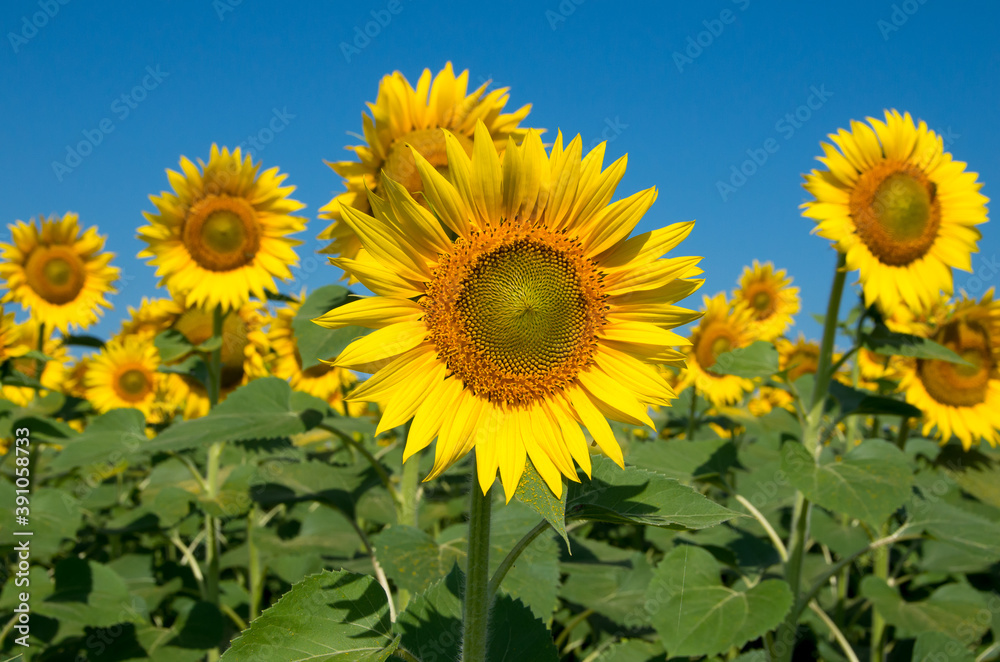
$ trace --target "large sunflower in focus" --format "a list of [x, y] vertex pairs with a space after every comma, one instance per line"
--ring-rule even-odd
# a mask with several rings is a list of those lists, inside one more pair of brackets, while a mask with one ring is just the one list
[[826, 156], [817, 158], [828, 168], [805, 175], [805, 187], [815, 198], [803, 204], [804, 215], [817, 221], [816, 233], [834, 242], [838, 251], [845, 253], [848, 270], [858, 269], [867, 304], [876, 303], [889, 316], [901, 302], [915, 310], [930, 305], [941, 291], [950, 294], [953, 290], [951, 267], [971, 271], [971, 253], [978, 251], [977, 242], [981, 235], [975, 226], [987, 221], [986, 197], [980, 194], [976, 173], [965, 172], [965, 163], [955, 161], [944, 149], [943, 140], [921, 121], [917, 127], [908, 113], [902, 116], [896, 111], [886, 111], [886, 122], [868, 117], [870, 126], [854, 121], [850, 132], [843, 130], [829, 136], [834, 145], [822, 144]]
[[423, 201], [423, 183], [417, 172], [411, 150], [415, 150], [442, 173], [446, 173], [448, 161], [443, 129], [453, 133], [466, 154], [471, 155], [476, 122], [483, 121], [497, 149], [502, 149], [511, 135], [519, 142], [526, 130], [517, 126], [530, 112], [530, 103], [511, 113], [502, 113], [509, 97], [507, 87], [486, 93], [489, 81], [467, 95], [468, 70], [455, 77], [450, 61], [432, 80], [430, 69], [424, 70], [414, 89], [400, 71], [386, 76], [381, 81], [376, 102], [369, 105], [371, 116], [363, 113], [364, 145], [349, 147], [358, 156], [358, 161], [342, 161], [328, 164], [343, 180], [347, 190], [333, 198], [321, 211], [324, 217], [335, 221], [319, 235], [319, 239], [332, 241], [323, 252], [355, 259], [363, 243], [342, 217], [341, 206], [347, 206], [371, 214], [367, 193], [369, 189], [384, 198], [380, 185], [382, 173], [407, 189], [419, 203]]
[[650, 424], [648, 405], [666, 405], [675, 394], [652, 364], [683, 361], [683, 354], [669, 347], [688, 343], [669, 329], [698, 316], [673, 304], [699, 287], [697, 257], [660, 258], [690, 233], [693, 223], [680, 224], [626, 239], [657, 195], [653, 188], [608, 205], [625, 170], [625, 156], [603, 170], [604, 144], [582, 159], [579, 135], [565, 147], [559, 134], [548, 157], [537, 132], [529, 131], [520, 145], [509, 139], [501, 159], [484, 123], [478, 122], [471, 161], [459, 138], [445, 131], [450, 181], [415, 150], [414, 155], [430, 212], [401, 185], [387, 179], [382, 182], [385, 198], [370, 196], [374, 217], [345, 206], [344, 218], [373, 258], [371, 263], [333, 260], [378, 295], [340, 306], [317, 320], [325, 326], [361, 325], [378, 330], [349, 344], [335, 364], [375, 374], [351, 393], [350, 399], [384, 403], [380, 432], [412, 419], [403, 458], [408, 458], [437, 439], [432, 479], [475, 447], [479, 484], [485, 493], [499, 472], [508, 499], [513, 495], [528, 457], [555, 494], [562, 494], [562, 476], [578, 481], [574, 462], [589, 474], [591, 462], [581, 425], [587, 428], [601, 450], [621, 466], [622, 452], [605, 417], [636, 425]]
[[929, 359], [911, 359], [904, 362], [900, 387], [909, 403], [919, 408], [924, 414], [923, 434], [928, 435], [934, 430], [944, 444], [952, 437], [958, 438], [966, 450], [983, 440], [994, 446], [1000, 443], [1000, 301], [994, 301], [992, 289], [978, 302], [964, 298], [956, 304], [948, 317], [932, 329], [928, 335], [932, 340], [952, 350], [964, 359], [968, 365]]
[[104, 295], [115, 291], [111, 284], [118, 278], [120, 270], [109, 265], [113, 253], [102, 252], [105, 240], [93, 226], [82, 233], [76, 213], [67, 213], [63, 217], [33, 220], [30, 224], [20, 221], [9, 226], [12, 234], [12, 244], [0, 243], [0, 277], [7, 292], [2, 301], [16, 301], [36, 319], [44, 321], [46, 325], [64, 332], [71, 327], [86, 328], [97, 322], [102, 307], [111, 308]]
[[169, 375], [157, 371], [160, 361], [159, 353], [150, 338], [129, 336], [119, 340], [111, 340], [101, 352], [89, 360], [84, 377], [87, 398], [98, 412], [102, 413], [119, 408], [134, 408], [140, 410], [148, 423], [160, 423], [179, 403], [175, 394], [169, 393]]
[[344, 398], [345, 390], [358, 381], [350, 371], [323, 363], [304, 370], [292, 323], [301, 306], [301, 302], [290, 302], [279, 310], [271, 321], [267, 337], [272, 350], [269, 366], [273, 375], [289, 381], [293, 389], [303, 391], [327, 401], [340, 413], [359, 417], [368, 409], [364, 402], [345, 403]]
[[698, 326], [692, 331], [691, 345], [687, 350], [687, 362], [681, 377], [681, 387], [695, 386], [697, 392], [718, 407], [735, 403], [754, 388], [753, 382], [743, 377], [718, 373], [712, 370], [718, 355], [748, 346], [755, 338], [751, 330], [752, 312], [742, 301], [728, 302], [725, 293], [719, 293], [712, 298], [704, 297], [705, 312]]
[[[67, 364], [68, 360], [68, 353], [63, 343], [53, 335], [51, 326], [41, 327], [38, 319], [33, 317], [23, 323], [16, 325], [11, 332], [11, 341], [18, 347], [25, 347], [29, 350], [39, 350], [52, 360], [41, 362], [42, 369], [40, 376], [38, 371], [39, 361], [22, 355], [12, 359], [13, 369], [26, 377], [38, 380], [45, 389], [61, 391], [65, 388], [68, 374]], [[33, 400], [38, 392], [34, 388], [9, 385], [0, 386], [0, 395], [20, 406], [25, 406]]]
[[775, 270], [773, 264], [769, 262], [762, 265], [755, 259], [752, 267], [745, 267], [739, 282], [739, 286], [733, 293], [734, 300], [744, 302], [751, 312], [750, 329], [757, 339], [771, 341], [784, 333], [793, 323], [793, 316], [799, 311], [800, 305], [798, 293], [800, 288], [791, 286], [792, 279], [787, 276], [786, 270]]
[[249, 155], [244, 158], [239, 148], [231, 152], [212, 145], [208, 164], [199, 160], [199, 167], [185, 157], [180, 161], [183, 174], [168, 170], [168, 178], [174, 190], [150, 197], [158, 213], [143, 212], [150, 225], [140, 228], [138, 236], [150, 245], [138, 255], [157, 267], [156, 274], [175, 296], [183, 295], [194, 304], [209, 308], [221, 306], [226, 310], [238, 308], [253, 295], [263, 301], [266, 290], [276, 290], [274, 278], [292, 279], [289, 267], [298, 263], [293, 247], [301, 242], [286, 236], [304, 230], [305, 219], [291, 215], [305, 205], [289, 198], [295, 187], [281, 187], [286, 175], [279, 175], [277, 167], [260, 173], [260, 164], [253, 164]]

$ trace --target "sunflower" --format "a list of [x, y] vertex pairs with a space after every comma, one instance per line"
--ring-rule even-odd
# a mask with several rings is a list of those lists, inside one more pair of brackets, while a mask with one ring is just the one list
[[520, 145], [509, 139], [501, 159], [483, 122], [476, 123], [473, 158], [467, 156], [459, 138], [445, 131], [450, 182], [415, 150], [413, 155], [432, 214], [401, 185], [383, 179], [385, 198], [369, 197], [375, 217], [344, 206], [344, 218], [373, 258], [371, 264], [342, 258], [333, 260], [378, 295], [335, 308], [317, 321], [325, 326], [361, 325], [378, 330], [349, 344], [334, 364], [375, 374], [353, 391], [349, 399], [385, 403], [378, 431], [391, 429], [413, 418], [403, 457], [407, 459], [438, 437], [431, 480], [475, 447], [479, 484], [486, 493], [499, 472], [508, 499], [513, 495], [528, 457], [556, 496], [562, 493], [561, 476], [578, 481], [574, 461], [589, 475], [591, 458], [580, 425], [585, 426], [603, 452], [622, 466], [622, 452], [605, 417], [635, 425], [651, 425], [647, 406], [667, 403], [676, 395], [652, 364], [683, 361], [683, 354], [669, 347], [688, 342], [668, 329], [698, 318], [696, 313], [671, 305], [699, 287], [697, 258], [658, 259], [688, 235], [694, 223], [682, 223], [625, 240], [657, 195], [653, 188], [608, 205], [627, 164], [624, 156], [603, 170], [604, 144], [583, 157], [579, 135], [564, 148], [561, 133], [547, 156], [537, 131], [529, 131]]
[[28, 352], [30, 348], [23, 340], [17, 330], [17, 326], [14, 313], [5, 313], [0, 305], [0, 362], [6, 361], [10, 359], [22, 356]]
[[838, 251], [845, 253], [847, 269], [859, 271], [866, 302], [891, 315], [900, 302], [916, 310], [931, 304], [941, 291], [951, 294], [953, 290], [951, 267], [971, 271], [971, 253], [978, 251], [977, 242], [981, 235], [975, 226], [987, 221], [986, 197], [980, 194], [976, 173], [965, 172], [965, 165], [944, 151], [943, 139], [928, 128], [922, 120], [916, 127], [910, 115], [887, 110], [885, 122], [869, 117], [870, 126], [854, 121], [851, 132], [843, 130], [829, 137], [835, 146], [822, 144], [826, 156], [817, 158], [828, 168], [805, 175], [805, 187], [815, 199], [803, 204], [804, 215], [817, 221], [817, 233], [834, 242]]
[[806, 374], [815, 374], [819, 369], [820, 345], [814, 341], [807, 341], [801, 332], [795, 342], [785, 338], [781, 338], [776, 341], [776, 346], [779, 356], [779, 371], [787, 371], [787, 381], [793, 383]]
[[930, 359], [905, 360], [900, 385], [907, 401], [924, 413], [923, 435], [929, 435], [934, 429], [943, 444], [956, 436], [966, 450], [985, 439], [992, 447], [1000, 443], [1000, 301], [994, 301], [992, 289], [978, 302], [964, 298], [953, 305], [951, 314], [929, 333], [931, 339], [957, 353], [968, 365]]
[[[38, 371], [39, 361], [22, 356], [12, 359], [13, 369], [28, 378], [36, 379], [47, 389], [55, 391], [63, 391], [67, 377], [68, 352], [62, 342], [53, 335], [49, 326], [42, 327], [37, 319], [33, 318], [15, 326], [11, 333], [11, 340], [15, 345], [25, 347], [29, 350], [39, 350], [52, 360], [42, 362], [42, 369], [40, 378]], [[0, 390], [2, 397], [13, 402], [19, 406], [25, 406], [35, 398], [36, 392], [35, 388], [5, 385]]]
[[368, 410], [364, 402], [345, 403], [343, 395], [347, 389], [357, 382], [357, 378], [350, 371], [323, 363], [304, 370], [292, 323], [301, 306], [300, 302], [290, 302], [279, 310], [271, 322], [267, 337], [272, 350], [269, 366], [272, 374], [289, 381], [293, 389], [305, 392], [327, 401], [340, 413], [352, 416], [361, 416]]
[[346, 192], [339, 194], [320, 210], [325, 218], [335, 221], [319, 235], [319, 239], [332, 241], [322, 252], [353, 259], [358, 257], [363, 243], [343, 218], [340, 207], [347, 206], [371, 214], [367, 196], [368, 189], [384, 198], [380, 185], [382, 173], [407, 189], [419, 203], [424, 201], [422, 180], [417, 172], [411, 150], [415, 150], [441, 172], [447, 173], [448, 160], [443, 129], [454, 135], [467, 155], [471, 156], [476, 122], [483, 121], [496, 147], [501, 150], [511, 135], [520, 143], [526, 130], [517, 126], [529, 113], [531, 105], [525, 105], [513, 113], [502, 113], [509, 97], [507, 87], [486, 93], [489, 81], [467, 95], [468, 70], [456, 77], [450, 62], [432, 80], [429, 68], [423, 71], [415, 91], [400, 71], [386, 76], [381, 81], [376, 102], [368, 105], [372, 115], [362, 114], [365, 144], [346, 148], [357, 154], [359, 161], [342, 161], [328, 164], [344, 181]]
[[121, 329], [116, 337], [120, 338], [133, 335], [143, 337], [153, 338], [159, 333], [169, 328], [184, 311], [184, 305], [177, 300], [168, 298], [152, 298], [143, 297], [138, 308], [128, 307], [128, 317], [122, 321]]
[[762, 417], [776, 409], [782, 408], [794, 412], [794, 398], [789, 392], [781, 388], [772, 386], [762, 385], [754, 395], [747, 401], [747, 409], [754, 417]]
[[752, 313], [749, 307], [741, 301], [728, 302], [725, 293], [719, 293], [711, 298], [704, 296], [704, 314], [698, 326], [692, 331], [691, 346], [687, 348], [687, 363], [681, 377], [682, 388], [693, 384], [699, 394], [706, 398], [716, 407], [733, 404], [753, 390], [753, 383], [747, 378], [717, 373], [712, 370], [718, 356], [722, 353], [743, 348], [755, 340], [751, 329]]
[[855, 355], [855, 360], [859, 366], [858, 387], [874, 391], [879, 390], [879, 382], [886, 381], [896, 381], [900, 378], [899, 362], [896, 357], [880, 355], [862, 346]]
[[734, 300], [743, 301], [752, 313], [750, 329], [757, 339], [771, 341], [784, 333], [793, 323], [793, 316], [800, 310], [799, 288], [791, 286], [792, 279], [787, 277], [786, 270], [775, 270], [773, 264], [769, 262], [762, 265], [755, 259], [752, 267], [745, 267], [739, 282], [739, 286], [733, 293]]
[[120, 270], [109, 265], [114, 254], [101, 251], [106, 241], [93, 226], [82, 233], [76, 213], [66, 213], [62, 218], [36, 219], [29, 224], [21, 221], [8, 226], [12, 234], [12, 244], [0, 243], [0, 274], [8, 291], [1, 301], [16, 301], [35, 318], [65, 333], [71, 327], [84, 329], [97, 322], [102, 307], [111, 308], [104, 295], [115, 291], [111, 284], [119, 278]]
[[[221, 359], [222, 363], [220, 401], [238, 387], [267, 374], [264, 361], [268, 351], [268, 341], [263, 329], [267, 320], [263, 306], [260, 302], [251, 301], [228, 313], [223, 317]], [[184, 335], [191, 344], [199, 345], [212, 338], [214, 320], [212, 310], [197, 306], [186, 306], [170, 327]], [[211, 404], [207, 391], [202, 383], [193, 377], [184, 376], [179, 378], [182, 384], [180, 398], [183, 402], [185, 419], [197, 418], [207, 414]]]
[[175, 192], [150, 197], [158, 213], [143, 212], [150, 225], [140, 228], [138, 236], [149, 244], [139, 258], [151, 258], [150, 263], [158, 267], [156, 274], [175, 296], [183, 294], [194, 304], [209, 308], [220, 306], [225, 310], [239, 308], [252, 294], [263, 301], [267, 289], [276, 290], [274, 278], [292, 279], [289, 267], [297, 264], [298, 259], [293, 247], [301, 242], [286, 236], [304, 229], [306, 220], [291, 214], [305, 206], [289, 197], [295, 187], [281, 187], [286, 175], [279, 175], [276, 167], [259, 174], [260, 164], [253, 165], [250, 155], [243, 157], [238, 147], [232, 153], [213, 144], [208, 164], [199, 160], [200, 171], [186, 156], [179, 161], [184, 175], [168, 170], [166, 174]]
[[167, 375], [157, 371], [160, 361], [159, 352], [149, 337], [128, 336], [122, 339], [110, 341], [101, 352], [89, 360], [83, 380], [87, 398], [99, 413], [121, 408], [132, 408], [140, 410], [145, 416], [147, 423], [159, 423], [174, 410], [179, 402], [169, 391]]

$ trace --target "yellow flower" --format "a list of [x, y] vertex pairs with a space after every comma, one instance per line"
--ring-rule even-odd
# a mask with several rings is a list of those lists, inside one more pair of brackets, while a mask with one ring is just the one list
[[992, 289], [978, 302], [964, 298], [954, 305], [948, 318], [929, 331], [928, 337], [955, 352], [970, 364], [966, 365], [937, 360], [915, 359], [905, 360], [900, 386], [908, 402], [924, 413], [923, 435], [928, 435], [934, 430], [943, 444], [956, 436], [966, 450], [985, 439], [992, 447], [1000, 443], [1000, 332], [1000, 301], [994, 301]]
[[27, 353], [30, 349], [18, 332], [14, 313], [5, 313], [0, 305], [0, 362], [19, 357]]
[[775, 270], [773, 264], [769, 262], [762, 265], [755, 259], [752, 267], [745, 267], [739, 282], [739, 286], [733, 293], [733, 300], [744, 302], [751, 312], [750, 330], [757, 339], [771, 341], [784, 333], [793, 323], [793, 316], [799, 312], [800, 306], [798, 293], [800, 288], [791, 286], [792, 279], [786, 276], [786, 270]]
[[363, 325], [378, 330], [348, 345], [335, 364], [375, 374], [353, 391], [349, 399], [384, 403], [379, 430], [391, 429], [413, 418], [404, 453], [405, 460], [437, 439], [432, 479], [475, 447], [479, 486], [487, 492], [499, 472], [508, 499], [513, 495], [528, 457], [555, 494], [562, 494], [561, 476], [578, 481], [574, 462], [589, 474], [592, 461], [580, 424], [586, 427], [602, 451], [622, 466], [622, 452], [605, 417], [636, 425], [651, 425], [647, 406], [668, 404], [674, 393], [652, 364], [681, 361], [684, 355], [668, 347], [688, 342], [668, 329], [697, 318], [697, 314], [672, 305], [702, 283], [685, 279], [699, 273], [698, 258], [659, 259], [688, 235], [694, 223], [684, 223], [626, 239], [657, 195], [651, 188], [609, 205], [627, 164], [624, 156], [603, 170], [604, 144], [583, 158], [579, 135], [565, 147], [559, 134], [548, 157], [537, 132], [531, 130], [519, 146], [509, 139], [501, 159], [483, 122], [478, 122], [471, 161], [458, 138], [445, 131], [450, 182], [427, 159], [414, 152], [429, 212], [402, 185], [383, 179], [384, 198], [370, 196], [374, 216], [343, 206], [344, 220], [356, 232], [373, 261], [333, 260], [378, 295], [338, 307], [317, 320], [325, 326]]
[[179, 161], [184, 174], [168, 170], [167, 174], [174, 191], [151, 197], [158, 213], [143, 212], [150, 225], [140, 228], [138, 234], [149, 246], [138, 255], [157, 267], [157, 274], [174, 296], [184, 295], [194, 304], [209, 308], [220, 306], [227, 310], [238, 308], [254, 295], [262, 301], [266, 290], [276, 290], [274, 278], [292, 279], [290, 268], [299, 262], [293, 247], [301, 242], [286, 237], [305, 228], [304, 218], [291, 215], [305, 206], [289, 197], [295, 187], [281, 187], [286, 175], [279, 175], [276, 167], [259, 174], [260, 164], [253, 165], [250, 156], [243, 157], [239, 148], [232, 151], [212, 145], [208, 164], [199, 160], [200, 168], [185, 157]]
[[97, 322], [102, 307], [111, 308], [104, 295], [115, 291], [111, 284], [119, 277], [119, 269], [108, 265], [114, 254], [102, 252], [105, 242], [94, 226], [81, 233], [77, 213], [67, 213], [61, 218], [37, 219], [28, 224], [21, 221], [9, 226], [12, 233], [12, 244], [0, 243], [0, 275], [8, 292], [3, 298], [3, 302], [16, 301], [36, 319], [65, 332], [71, 327], [86, 328]]
[[166, 298], [158, 298], [154, 299], [143, 297], [138, 308], [128, 307], [129, 316], [122, 323], [118, 338], [134, 335], [146, 338], [154, 338], [159, 333], [169, 328], [184, 311], [184, 305], [177, 300]]
[[[227, 313], [223, 319], [221, 359], [222, 363], [220, 402], [234, 390], [253, 379], [267, 375], [264, 359], [268, 352], [268, 342], [263, 328], [268, 320], [261, 302], [251, 301]], [[185, 305], [183, 311], [169, 327], [182, 333], [192, 345], [200, 345], [213, 336], [213, 311], [196, 305]], [[183, 402], [184, 417], [188, 419], [204, 416], [209, 412], [211, 403], [207, 391], [199, 381], [192, 377], [183, 376], [179, 378], [181, 382], [179, 399]]]
[[805, 374], [814, 374], [818, 371], [820, 351], [820, 345], [814, 341], [807, 341], [801, 332], [796, 342], [792, 342], [785, 338], [781, 338], [776, 341], [776, 345], [779, 355], [779, 371], [787, 371], [787, 381], [793, 383]]
[[[67, 377], [68, 354], [63, 343], [52, 334], [52, 329], [47, 324], [43, 329], [37, 319], [32, 318], [23, 323], [16, 325], [12, 332], [15, 344], [25, 346], [30, 350], [38, 350], [53, 360], [43, 362], [40, 380], [38, 373], [39, 362], [34, 359], [23, 357], [13, 359], [13, 369], [25, 376], [34, 379], [38, 379], [45, 388], [54, 391], [60, 391], [64, 388]], [[4, 385], [0, 390], [2, 397], [24, 407], [36, 397], [35, 388]], [[44, 390], [39, 394], [44, 395]]]
[[719, 293], [711, 298], [704, 296], [704, 314], [698, 326], [692, 330], [691, 345], [687, 350], [687, 364], [681, 375], [682, 389], [694, 384], [697, 393], [718, 407], [736, 403], [746, 394], [753, 390], [753, 383], [746, 378], [718, 373], [712, 370], [718, 356], [726, 352], [743, 348], [755, 340], [751, 330], [752, 312], [743, 301], [728, 302], [725, 293]]
[[754, 417], [761, 417], [769, 413], [775, 409], [782, 408], [794, 412], [794, 398], [789, 392], [777, 387], [763, 385], [759, 389], [747, 402], [747, 409]]
[[407, 189], [418, 202], [423, 202], [423, 184], [417, 172], [411, 150], [415, 149], [435, 168], [446, 172], [448, 162], [443, 129], [454, 135], [466, 154], [471, 155], [476, 121], [484, 122], [495, 145], [501, 150], [511, 135], [520, 143], [526, 130], [517, 126], [530, 112], [530, 103], [511, 113], [502, 113], [509, 97], [507, 87], [487, 92], [488, 82], [467, 95], [468, 70], [456, 77], [449, 61], [432, 82], [430, 69], [424, 70], [414, 89], [400, 71], [386, 76], [381, 81], [376, 102], [369, 105], [371, 116], [363, 113], [364, 145], [349, 147], [358, 156], [358, 161], [342, 161], [328, 164], [344, 181], [346, 192], [337, 195], [322, 209], [323, 217], [335, 221], [319, 235], [319, 239], [332, 241], [323, 252], [353, 259], [359, 258], [362, 242], [342, 217], [341, 206], [347, 206], [371, 214], [367, 196], [368, 189], [384, 197], [380, 184], [382, 173]]
[[834, 242], [838, 251], [845, 253], [847, 269], [859, 270], [866, 303], [875, 303], [889, 316], [901, 303], [917, 310], [931, 304], [941, 291], [951, 294], [953, 290], [951, 267], [971, 271], [971, 253], [978, 251], [979, 230], [975, 226], [987, 221], [986, 197], [980, 195], [975, 173], [965, 172], [965, 163], [954, 161], [950, 153], [944, 152], [943, 140], [921, 121], [916, 127], [910, 115], [887, 110], [885, 123], [869, 117], [870, 126], [854, 121], [851, 132], [843, 130], [829, 137], [836, 147], [823, 143], [824, 156], [817, 159], [828, 168], [805, 175], [805, 187], [815, 199], [803, 204], [804, 215], [817, 221], [816, 233]]
[[362, 402], [345, 403], [344, 394], [347, 389], [357, 382], [357, 378], [350, 371], [327, 364], [322, 364], [303, 370], [302, 362], [292, 324], [294, 318], [301, 306], [300, 302], [290, 302], [278, 311], [272, 320], [268, 334], [268, 340], [273, 351], [269, 363], [271, 374], [289, 381], [293, 389], [302, 391], [323, 399], [332, 405], [336, 411], [353, 416], [362, 416], [368, 407]]
[[176, 409], [179, 400], [169, 392], [168, 375], [157, 372], [160, 361], [159, 353], [150, 338], [128, 336], [123, 339], [109, 341], [104, 349], [89, 360], [84, 377], [87, 398], [99, 413], [121, 408], [134, 408], [142, 412], [148, 424], [161, 422]]

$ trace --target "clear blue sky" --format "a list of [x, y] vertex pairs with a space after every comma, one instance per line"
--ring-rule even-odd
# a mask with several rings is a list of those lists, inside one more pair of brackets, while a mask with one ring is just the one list
[[[825, 134], [889, 107], [907, 110], [948, 136], [952, 153], [980, 175], [987, 197], [1000, 196], [1000, 51], [996, 38], [1000, 6], [993, 2], [947, 3], [940, 0], [768, 3], [758, 0], [634, 4], [587, 0], [498, 3], [396, 1], [266, 3], [261, 0], [212, 0], [148, 3], [59, 0], [6, 0], [0, 8], [0, 166], [2, 223], [71, 210], [105, 234], [125, 277], [114, 306], [94, 332], [106, 337], [131, 305], [154, 291], [153, 269], [134, 257], [145, 246], [134, 236], [152, 195], [168, 187], [164, 168], [176, 168], [180, 155], [207, 159], [210, 144], [235, 146], [270, 125], [275, 112], [286, 113], [280, 131], [255, 156], [287, 173], [310, 221], [299, 256], [309, 258], [320, 245], [314, 238], [326, 224], [315, 216], [341, 185], [323, 161], [343, 158], [381, 76], [398, 68], [413, 82], [425, 66], [436, 72], [450, 59], [458, 70], [469, 68], [471, 83], [487, 79], [511, 88], [511, 108], [532, 102], [531, 125], [583, 136], [585, 146], [608, 136], [608, 155], [629, 154], [629, 168], [618, 195], [657, 185], [661, 194], [638, 231], [688, 219], [699, 221], [681, 253], [705, 256], [706, 293], [732, 288], [742, 266], [757, 257], [788, 269], [802, 289], [805, 312], [823, 311], [835, 256], [825, 240], [809, 235], [813, 223], [800, 217], [801, 173], [813, 167]], [[779, 149], [724, 201], [717, 184], [771, 138]], [[107, 117], [113, 130], [60, 181], [52, 166]], [[975, 265], [988, 287], [1000, 278], [981, 258], [997, 259], [1000, 229], [988, 222]], [[313, 256], [295, 287], [316, 287], [336, 280], [334, 269]], [[348, 60], [343, 51], [374, 16], [389, 22]], [[120, 98], [145, 82], [149, 88], [129, 105]], [[819, 327], [804, 313], [798, 327], [815, 337]], [[802, 122], [784, 119], [798, 110]], [[956, 284], [969, 282], [960, 271]]]

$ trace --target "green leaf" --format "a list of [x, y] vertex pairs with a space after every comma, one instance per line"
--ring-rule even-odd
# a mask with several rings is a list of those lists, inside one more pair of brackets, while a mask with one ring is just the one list
[[222, 657], [223, 662], [369, 662], [381, 662], [388, 659], [399, 644], [392, 635], [387, 598], [381, 586], [371, 577], [343, 571], [326, 571], [307, 578], [294, 586], [258, 618], [236, 639]]
[[878, 324], [870, 333], [862, 334], [861, 345], [874, 353], [886, 356], [899, 356], [924, 359], [934, 359], [966, 365], [971, 365], [957, 354], [951, 350], [929, 339], [913, 335], [891, 331], [885, 324]]
[[67, 345], [102, 349], [105, 345], [103, 340], [95, 336], [78, 334], [67, 334], [63, 336], [63, 343]]
[[[523, 551], [502, 582], [500, 590], [520, 600], [543, 622], [549, 622], [558, 604], [559, 562], [558, 546], [553, 536], [547, 531], [533, 540]], [[490, 575], [494, 573], [511, 548], [538, 523], [538, 515], [528, 506], [513, 502], [504, 506], [495, 506], [491, 520], [490, 555]]]
[[701, 479], [722, 474], [739, 464], [736, 455], [736, 448], [730, 439], [717, 438], [700, 440], [673, 439], [666, 441], [657, 439], [649, 442], [636, 444], [630, 449], [629, 460], [635, 466], [654, 471], [686, 483], [696, 479]]
[[65, 623], [106, 627], [125, 622], [142, 623], [146, 619], [134, 609], [125, 580], [105, 565], [73, 556], [56, 563], [54, 571], [54, 591], [43, 601], [33, 601], [32, 606], [37, 613]]
[[28, 351], [19, 358], [46, 362], [54, 359], [40, 351], [33, 349]]
[[398, 587], [417, 593], [424, 591], [443, 576], [444, 572], [441, 549], [430, 535], [413, 527], [401, 525], [391, 525], [371, 539], [376, 555], [386, 574]]
[[642, 554], [634, 552], [626, 563], [564, 563], [563, 570], [569, 575], [560, 590], [560, 596], [563, 600], [589, 608], [631, 630], [648, 626], [648, 613], [644, 608], [646, 592], [653, 577], [653, 570]]
[[946, 634], [938, 632], [922, 632], [917, 637], [912, 656], [911, 662], [975, 662], [975, 656], [959, 641]]
[[615, 643], [597, 658], [596, 662], [666, 662], [666, 655], [661, 645], [638, 639]]
[[773, 343], [765, 341], [756, 341], [745, 347], [739, 348], [720, 354], [712, 367], [713, 372], [747, 378], [768, 377], [775, 374], [779, 371], [779, 363], [777, 350]]
[[913, 503], [911, 526], [922, 529], [932, 537], [965, 551], [970, 554], [980, 556], [984, 561], [1000, 560], [1000, 524], [942, 501], [933, 501], [917, 500]]
[[634, 467], [620, 468], [608, 459], [594, 455], [592, 478], [581, 483], [570, 483], [567, 501], [567, 513], [569, 517], [617, 523], [629, 523], [678, 528], [699, 529], [715, 525], [741, 515], [713, 502], [691, 488], [663, 475]]
[[868, 415], [888, 415], [903, 416], [909, 418], [918, 418], [922, 416], [921, 410], [910, 404], [902, 401], [882, 396], [873, 395], [832, 380], [829, 389], [830, 394], [839, 401], [842, 416], [863, 414]]
[[202, 446], [218, 441], [236, 441], [283, 438], [304, 432], [313, 427], [322, 419], [322, 413], [311, 409], [300, 412], [294, 410], [291, 405], [292, 389], [286, 381], [275, 377], [267, 377], [250, 382], [234, 391], [205, 417], [181, 422], [170, 427], [144, 447], [147, 452], [179, 451]]
[[159, 332], [154, 339], [154, 343], [160, 354], [160, 360], [164, 363], [169, 363], [177, 360], [187, 355], [196, 349], [182, 332], [174, 329], [169, 329]]
[[515, 498], [531, 508], [545, 519], [558, 532], [565, 542], [569, 550], [570, 544], [565, 524], [566, 501], [567, 493], [564, 488], [561, 498], [556, 498], [547, 485], [537, 472], [530, 460], [525, 463], [525, 469], [520, 482], [515, 491]]
[[739, 647], [773, 629], [781, 622], [792, 604], [793, 596], [786, 582], [778, 579], [765, 580], [751, 587], [728, 587], [722, 584], [720, 576], [721, 566], [707, 550], [684, 544], [670, 552], [659, 564], [646, 594], [647, 604], [656, 608], [650, 610], [652, 624], [659, 634], [665, 647], [672, 657], [717, 654], [734, 646]]
[[975, 641], [982, 637], [989, 625], [989, 621], [983, 622], [980, 615], [989, 613], [985, 599], [982, 594], [964, 584], [948, 584], [937, 589], [926, 599], [918, 602], [907, 602], [901, 598], [897, 589], [889, 586], [883, 579], [868, 575], [861, 582], [861, 594], [872, 602], [873, 606], [887, 623], [896, 627], [898, 638], [914, 637], [921, 633], [931, 631], [950, 635], [959, 631], [967, 641]]
[[[414, 599], [398, 619], [397, 626], [402, 633], [401, 646], [423, 662], [457, 662], [460, 657], [462, 629], [462, 604], [461, 597], [464, 577], [457, 567], [453, 567], [448, 576]], [[492, 662], [555, 662], [559, 657], [548, 629], [521, 602], [506, 595], [498, 595], [490, 612], [490, 639], [486, 658]]]
[[151, 441], [145, 436], [145, 421], [142, 413], [135, 409], [115, 409], [99, 416], [91, 422], [83, 433], [68, 439], [54, 439], [65, 446], [51, 464], [52, 470], [61, 471], [100, 462], [113, 465], [129, 457]]
[[810, 501], [831, 511], [843, 513], [879, 527], [890, 514], [894, 512], [909, 499], [913, 480], [911, 468], [903, 453], [890, 443], [874, 439], [863, 442], [838, 461], [817, 465], [806, 449], [795, 441], [783, 444], [781, 467], [794, 487], [798, 488]]
[[355, 339], [368, 334], [372, 330], [360, 327], [350, 326], [337, 329], [329, 329], [315, 324], [312, 320], [352, 300], [353, 294], [344, 287], [337, 285], [328, 285], [319, 288], [311, 293], [302, 304], [292, 321], [292, 326], [302, 363], [302, 368], [307, 369], [319, 365], [321, 359], [328, 360], [337, 356]]

